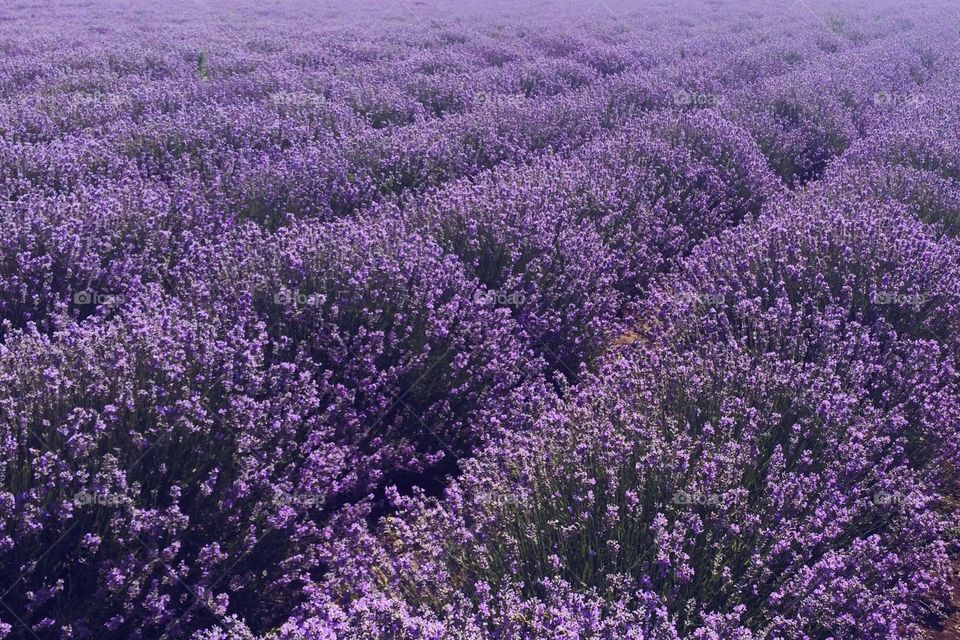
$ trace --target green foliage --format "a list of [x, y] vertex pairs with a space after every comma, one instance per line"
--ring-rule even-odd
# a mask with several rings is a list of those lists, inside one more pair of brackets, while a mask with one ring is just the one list
[[201, 50], [197, 56], [196, 71], [198, 77], [203, 80], [209, 80], [208, 54], [205, 51]]

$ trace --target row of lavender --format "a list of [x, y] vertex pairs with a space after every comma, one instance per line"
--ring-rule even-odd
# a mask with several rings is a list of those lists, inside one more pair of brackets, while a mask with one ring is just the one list
[[[565, 24], [575, 9], [537, 15], [544, 29], [526, 31], [501, 16], [426, 23], [415, 13], [359, 30], [303, 27], [323, 12], [307, 6], [273, 10], [131, 6], [131, 16], [95, 2], [75, 10], [91, 18], [7, 39], [1, 87], [11, 99], [0, 115], [0, 266], [0, 435], [6, 464], [0, 468], [0, 636], [25, 637], [202, 637], [369, 638], [604, 637], [902, 637], [944, 602], [949, 520], [940, 503], [956, 455], [956, 230], [958, 145], [942, 131], [956, 131], [953, 39], [921, 10], [823, 19], [798, 10], [785, 22], [764, 4], [720, 14], [698, 3], [639, 16], [592, 17], [586, 40]], [[29, 2], [3, 17], [35, 26]], [[786, 188], [807, 183], [810, 189], [796, 200]]]

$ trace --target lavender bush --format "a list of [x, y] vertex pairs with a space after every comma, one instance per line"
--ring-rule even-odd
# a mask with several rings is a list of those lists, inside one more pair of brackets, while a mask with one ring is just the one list
[[664, 114], [642, 119], [639, 123], [588, 146], [569, 157], [550, 156], [533, 165], [491, 173], [475, 181], [456, 183], [412, 206], [409, 214], [419, 226], [425, 227], [487, 287], [489, 301], [510, 308], [535, 348], [561, 373], [575, 378], [583, 364], [593, 363], [624, 330], [632, 301], [640, 297], [653, 274], [666, 270], [702, 239], [756, 215], [780, 185], [767, 168], [762, 156], [743, 131], [710, 114]]
[[[522, 429], [524, 416], [536, 414], [539, 367], [515, 337], [509, 314], [475, 301], [478, 288], [463, 279], [456, 261], [443, 258], [429, 241], [390, 226], [352, 223], [298, 230], [269, 240], [256, 232], [229, 243], [238, 256], [260, 253], [254, 260], [210, 265], [204, 282], [182, 284], [177, 296], [164, 294], [156, 284], [135, 297], [127, 293], [114, 297], [115, 313], [91, 316], [46, 336], [34, 325], [10, 331], [2, 352], [4, 427], [7, 460], [4, 524], [7, 567], [23, 576], [5, 598], [51, 620], [67, 617], [77, 634], [105, 627], [115, 633], [188, 628], [234, 604], [257, 613], [266, 629], [277, 614], [269, 606], [291, 606], [298, 598], [291, 590], [323, 566], [316, 553], [341, 519], [379, 510], [386, 482], [435, 486], [471, 448], [504, 430]], [[30, 564], [36, 548], [55, 542], [79, 564]], [[97, 607], [55, 587], [67, 580], [97, 595]], [[247, 272], [246, 287], [218, 280], [219, 269]], [[269, 570], [256, 572], [248, 560], [271, 557]], [[26, 366], [39, 376], [20, 375]], [[177, 451], [196, 450], [186, 459]]]

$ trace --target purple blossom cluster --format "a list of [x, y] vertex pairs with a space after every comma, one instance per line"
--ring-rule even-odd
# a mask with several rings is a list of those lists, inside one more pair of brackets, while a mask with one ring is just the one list
[[956, 614], [958, 460], [960, 456], [960, 167], [957, 7], [943, 0], [912, 4], [814, 0], [784, 7], [768, 1], [651, 3], [428, 0], [418, 3], [88, 0], [23, 0], [0, 11], [0, 639], [435, 640], [460, 639], [808, 640], [922, 638]]

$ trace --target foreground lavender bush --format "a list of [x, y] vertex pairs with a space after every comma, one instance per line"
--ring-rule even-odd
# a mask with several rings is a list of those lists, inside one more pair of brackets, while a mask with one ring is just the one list
[[[536, 408], [538, 365], [518, 343], [509, 314], [474, 301], [479, 290], [462, 276], [457, 262], [443, 258], [429, 241], [390, 226], [344, 224], [291, 230], [267, 244], [260, 233], [233, 247], [253, 279], [221, 283], [212, 275], [187, 304], [154, 288], [124, 302], [112, 318], [93, 316], [47, 337], [34, 327], [13, 330], [0, 351], [5, 457], [3, 508], [4, 575], [21, 576], [6, 596], [38, 630], [69, 619], [72, 634], [180, 632], [239, 610], [258, 619], [255, 628], [267, 629], [298, 601], [297, 588], [325, 567], [318, 553], [339, 528], [384, 508], [377, 496], [388, 481], [434, 487], [472, 447], [504, 429], [519, 429]], [[54, 543], [60, 549], [55, 557], [41, 552]]]

